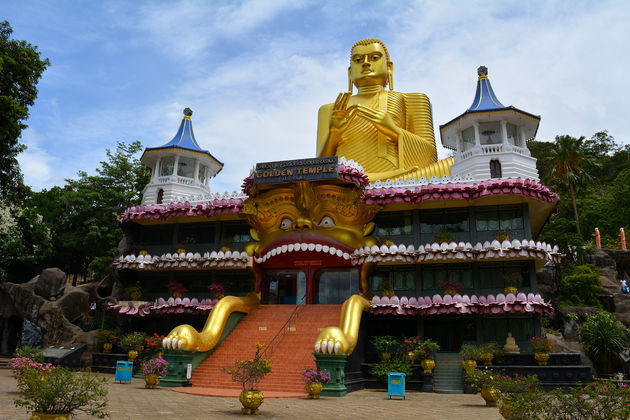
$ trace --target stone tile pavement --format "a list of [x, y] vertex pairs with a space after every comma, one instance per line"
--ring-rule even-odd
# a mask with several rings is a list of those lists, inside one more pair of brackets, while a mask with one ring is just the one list
[[[338, 419], [407, 419], [442, 420], [454, 419], [461, 420], [502, 420], [497, 408], [485, 407], [483, 399], [478, 395], [420, 393], [407, 391], [406, 400], [396, 399], [388, 400], [386, 391], [360, 390], [341, 398], [323, 397], [319, 400], [310, 400], [303, 398], [266, 398], [261, 408], [261, 414], [255, 419], [299, 419], [311, 417]], [[244, 419], [240, 412], [240, 402], [235, 398], [197, 396], [174, 392], [170, 388], [144, 389], [144, 380], [133, 378], [131, 384], [114, 383], [113, 375], [103, 375], [109, 378], [109, 411], [113, 420], [161, 419], [168, 420]], [[0, 420], [29, 420], [29, 414], [13, 405], [12, 398], [16, 396], [16, 383], [10, 370], [0, 368]], [[86, 420], [95, 418], [80, 413], [76, 420]]]

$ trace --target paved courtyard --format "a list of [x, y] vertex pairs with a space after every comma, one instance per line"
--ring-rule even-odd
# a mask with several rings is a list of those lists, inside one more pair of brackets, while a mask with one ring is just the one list
[[[483, 399], [478, 395], [455, 395], [412, 392], [407, 392], [407, 400], [388, 400], [386, 391], [360, 390], [341, 398], [323, 397], [319, 400], [309, 400], [305, 398], [266, 398], [261, 408], [261, 414], [256, 419], [300, 419], [308, 417], [353, 419], [357, 418], [364, 419], [408, 419], [417, 418], [437, 420], [453, 419], [462, 420], [489, 420], [502, 419], [497, 408], [485, 407]], [[240, 412], [240, 403], [237, 398], [195, 396], [172, 391], [169, 387], [152, 390], [144, 389], [144, 380], [133, 378], [131, 384], [114, 383], [113, 375], [103, 375], [109, 378], [109, 411], [113, 420], [129, 420], [146, 419], [191, 420], [233, 418], [245, 418]], [[30, 414], [13, 405], [12, 398], [16, 396], [16, 383], [11, 370], [0, 369], [0, 420], [10, 420], [29, 419]], [[78, 420], [95, 419], [82, 414], [77, 416]]]

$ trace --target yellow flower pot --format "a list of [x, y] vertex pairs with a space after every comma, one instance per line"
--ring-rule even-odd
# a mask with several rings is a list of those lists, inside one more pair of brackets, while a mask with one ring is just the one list
[[389, 352], [379, 352], [378, 354], [380, 362], [381, 361], [387, 361], [391, 359], [391, 353]]
[[496, 407], [498, 401], [501, 395], [501, 393], [499, 389], [491, 387], [483, 387], [481, 390], [481, 394], [482, 398], [486, 401], [486, 406]]
[[134, 350], [130, 350], [128, 353], [128, 361], [134, 362], [138, 355], [138, 352]]
[[145, 388], [149, 389], [153, 389], [157, 388], [157, 384], [159, 383], [159, 377], [156, 375], [145, 375], [144, 380], [145, 378]]
[[113, 345], [112, 343], [103, 343], [103, 352], [107, 353], [111, 352]]
[[511, 418], [514, 413], [513, 402], [512, 400], [506, 399], [501, 399], [500, 403], [499, 404], [499, 413], [507, 420]]
[[307, 383], [305, 384], [305, 388], [308, 393], [308, 398], [311, 399], [319, 399], [323, 387], [322, 383], [318, 382], [314, 382], [312, 383]]
[[535, 358], [538, 363], [538, 365], [542, 366], [546, 366], [550, 356], [549, 355], [548, 353], [544, 352], [536, 352], [534, 355]]
[[515, 295], [516, 296], [518, 292], [518, 290], [516, 287], [512, 286], [509, 286], [504, 288], [504, 294], [506, 295], [510, 294], [510, 293]]
[[444, 295], [448, 295], [455, 296], [457, 294], [457, 290], [456, 289], [446, 288], [448, 289], [444, 289]]
[[474, 360], [463, 360], [462, 362], [462, 366], [466, 373], [470, 373], [474, 371], [476, 369], [477, 365], [476, 361]]
[[431, 374], [433, 369], [435, 368], [435, 361], [432, 359], [423, 359], [421, 363], [421, 367], [422, 367], [425, 374]]
[[68, 414], [51, 414], [39, 413], [33, 412], [31, 417], [30, 420], [68, 420], [70, 415]]
[[239, 400], [243, 406], [241, 409], [242, 414], [254, 415], [259, 414], [258, 408], [264, 401], [264, 397], [262, 391], [258, 390], [243, 390], [239, 396]]

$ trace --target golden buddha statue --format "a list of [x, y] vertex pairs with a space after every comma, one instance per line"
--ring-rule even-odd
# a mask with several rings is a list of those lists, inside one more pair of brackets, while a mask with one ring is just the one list
[[[430, 104], [427, 96], [421, 93], [402, 93], [393, 91], [393, 63], [384, 44], [378, 39], [365, 39], [354, 44], [351, 50], [351, 62], [348, 70], [349, 82], [349, 92], [339, 94], [335, 103], [323, 105], [318, 112], [317, 156], [343, 156], [362, 165], [370, 181], [404, 178], [403, 179], [449, 175], [452, 158], [437, 161], [437, 157]], [[358, 88], [358, 94], [352, 95], [353, 84]], [[383, 88], [389, 84], [389, 92]]]

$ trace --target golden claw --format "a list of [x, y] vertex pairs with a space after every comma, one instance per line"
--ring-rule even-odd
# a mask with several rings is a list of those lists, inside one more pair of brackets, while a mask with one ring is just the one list
[[245, 297], [227, 296], [221, 299], [213, 308], [201, 332], [198, 332], [194, 327], [185, 324], [175, 327], [167, 336], [163, 341], [163, 347], [167, 349], [198, 351], [206, 351], [210, 350], [216, 346], [223, 332], [226, 323], [232, 312], [241, 312], [248, 313], [259, 305], [260, 301], [258, 296], [255, 292]]
[[352, 353], [356, 346], [358, 338], [359, 329], [362, 313], [370, 307], [370, 301], [359, 295], [353, 295], [347, 300], [343, 304], [340, 315], [339, 327], [332, 326], [328, 327], [321, 331], [316, 340], [314, 346], [316, 353], [333, 354], [344, 354], [348, 355]]

